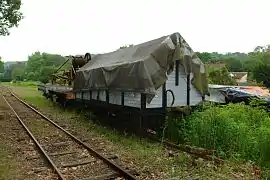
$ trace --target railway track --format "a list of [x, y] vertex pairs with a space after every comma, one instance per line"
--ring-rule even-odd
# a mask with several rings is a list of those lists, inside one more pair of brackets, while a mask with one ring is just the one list
[[24, 129], [35, 144], [40, 153], [41, 156], [34, 156], [27, 159], [32, 160], [43, 158], [50, 166], [57, 175], [57, 179], [66, 180], [84, 180], [119, 179], [128, 179], [132, 180], [137, 179], [133, 171], [124, 168], [117, 164], [115, 156], [110, 157], [106, 157], [66, 130], [18, 97], [10, 91], [6, 91], [7, 95], [3, 95], [4, 100], [13, 112]]

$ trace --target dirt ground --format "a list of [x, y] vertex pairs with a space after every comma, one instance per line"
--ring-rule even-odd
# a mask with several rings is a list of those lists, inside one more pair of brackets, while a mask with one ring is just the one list
[[[158, 144], [149, 142], [132, 137], [127, 137], [120, 135], [113, 131], [99, 126], [85, 119], [81, 116], [73, 112], [67, 112], [48, 102], [34, 89], [17, 87], [12, 89], [21, 97], [36, 107], [42, 112], [49, 117], [77, 136], [84, 140], [90, 145], [97, 148], [104, 154], [112, 154], [118, 156], [123, 166], [135, 169], [140, 174], [139, 179], [167, 179], [175, 177], [174, 179], [256, 179], [252, 174], [252, 167], [249, 163], [244, 163], [240, 165], [230, 164], [217, 165], [210, 161], [194, 158], [188, 154], [180, 151], [175, 157], [170, 157], [167, 151]], [[27, 161], [27, 157], [32, 153], [36, 153], [34, 144], [30, 140], [26, 133], [23, 131], [16, 118], [5, 103], [0, 95], [0, 158], [6, 160], [0, 162], [0, 180], [5, 179], [51, 179], [54, 177], [44, 177], [38, 168], [46, 166], [43, 161], [31, 162]]]

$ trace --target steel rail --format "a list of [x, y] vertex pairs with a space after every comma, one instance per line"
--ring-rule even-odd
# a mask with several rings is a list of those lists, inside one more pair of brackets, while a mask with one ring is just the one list
[[30, 137], [35, 143], [36, 145], [42, 153], [53, 168], [56, 172], [58, 176], [61, 180], [65, 180], [64, 176], [63, 175], [54, 163], [49, 156], [45, 151], [37, 140], [31, 132], [24, 123], [21, 119], [16, 112], [9, 103], [6, 98], [2, 95], [4, 100], [6, 103], [8, 105], [15, 115], [20, 123], [26, 131]]
[[11, 95], [13, 96], [22, 103], [36, 113], [59, 129], [66, 133], [67, 134], [78, 143], [88, 150], [88, 151], [92, 152], [95, 156], [104, 161], [104, 162], [115, 170], [119, 172], [119, 174], [130, 180], [136, 180], [136, 177], [129, 172], [102, 155], [82, 141], [63, 128], [43, 114], [30, 105], [24, 101], [20, 99], [20, 98], [10, 91]]

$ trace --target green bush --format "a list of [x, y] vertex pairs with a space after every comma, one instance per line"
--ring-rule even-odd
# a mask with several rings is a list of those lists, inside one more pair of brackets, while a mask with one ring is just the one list
[[12, 83], [14, 86], [27, 87], [37, 87], [37, 84], [39, 83], [32, 81], [12, 81]]
[[218, 155], [225, 158], [229, 158], [246, 159], [254, 161], [261, 165], [265, 165], [270, 167], [270, 118], [268, 113], [264, 110], [257, 107], [253, 107], [242, 104], [228, 104], [228, 105], [217, 107], [209, 106], [193, 113], [189, 116], [183, 119], [171, 120], [170, 124], [174, 124], [174, 127], [168, 125], [168, 131], [173, 131], [174, 139], [178, 138], [180, 142], [183, 140], [188, 144], [200, 147], [218, 150], [217, 151]]

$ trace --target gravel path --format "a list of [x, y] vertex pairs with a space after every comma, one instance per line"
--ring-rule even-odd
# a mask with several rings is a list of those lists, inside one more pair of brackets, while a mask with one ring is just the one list
[[16, 159], [16, 163], [17, 169], [16, 177], [12, 177], [15, 179], [44, 180], [58, 179], [48, 166], [48, 164], [43, 159], [39, 158], [31, 160], [28, 160], [29, 157], [34, 156], [38, 156], [39, 154], [33, 141], [29, 137], [25, 131], [19, 123], [17, 119], [13, 113], [10, 109], [5, 103], [5, 102], [1, 95], [0, 100], [0, 136], [1, 140], [9, 150], [9, 156]]
[[[92, 155], [90, 152], [81, 145], [76, 142], [65, 133], [43, 119], [38, 115], [18, 101], [16, 98], [6, 93], [6, 98], [10, 104], [33, 134], [44, 149], [50, 156], [52, 160], [60, 170], [64, 177], [70, 180], [81, 179], [92, 177], [100, 177], [104, 175], [112, 175], [119, 174], [101, 160]], [[18, 147], [26, 149], [26, 158], [32, 167], [36, 167], [34, 172], [39, 172], [39, 175], [42, 179], [47, 178], [52, 179], [54, 178], [48, 166], [40, 156], [36, 150], [35, 145], [31, 142], [27, 136], [21, 140], [28, 140], [31, 146], [26, 143]], [[107, 158], [111, 159], [115, 159], [117, 164], [117, 156], [107, 156]], [[23, 131], [21, 127], [19, 131]]]

